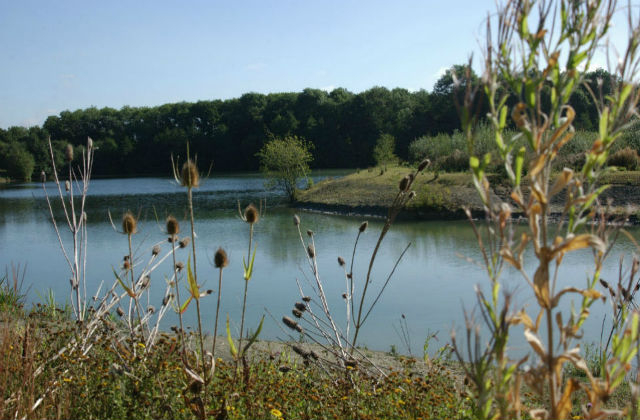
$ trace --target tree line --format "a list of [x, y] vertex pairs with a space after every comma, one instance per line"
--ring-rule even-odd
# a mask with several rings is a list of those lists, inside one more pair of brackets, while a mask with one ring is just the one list
[[[264, 94], [248, 93], [234, 99], [173, 103], [153, 107], [91, 108], [62, 112], [58, 115], [48, 117], [42, 126], [0, 128], [0, 168], [11, 178], [28, 179], [42, 171], [49, 172], [48, 136], [54, 143], [56, 161], [62, 166], [64, 145], [82, 146], [90, 136], [97, 150], [94, 172], [96, 176], [120, 176], [170, 173], [169, 155], [184, 155], [187, 142], [203, 168], [213, 164], [214, 171], [234, 171], [257, 170], [259, 166], [258, 152], [270, 138], [292, 136], [305, 139], [313, 144], [313, 168], [363, 168], [375, 164], [374, 148], [381, 135], [387, 134], [395, 138], [395, 155], [402, 160], [409, 160], [409, 144], [418, 137], [454, 132], [459, 126], [455, 97], [456, 85], [465, 71], [465, 65], [455, 65], [436, 82], [432, 92], [424, 90], [413, 92], [400, 88], [375, 87], [357, 94], [342, 88], [332, 90], [306, 89], [301, 92]], [[577, 113], [576, 129], [593, 130], [597, 121], [598, 111], [589, 89], [597, 95], [606, 94], [613, 82], [610, 74], [602, 69], [586, 74], [586, 83], [577, 90], [570, 101]], [[485, 104], [478, 102], [477, 111], [481, 116], [486, 114]], [[473, 74], [472, 83], [481, 83]]]

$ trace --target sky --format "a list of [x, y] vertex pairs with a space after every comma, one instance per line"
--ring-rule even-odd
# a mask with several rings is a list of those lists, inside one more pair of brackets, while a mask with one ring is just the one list
[[249, 0], [245, 1], [93, 0], [0, 0], [0, 127], [41, 125], [47, 117], [64, 111], [90, 107], [154, 106], [172, 102], [235, 98], [247, 93], [297, 92], [309, 87], [330, 90], [339, 86], [357, 93], [375, 86], [431, 91], [438, 78], [452, 65], [466, 63], [471, 53], [478, 59], [486, 14], [495, 10], [494, 0], [366, 0]]

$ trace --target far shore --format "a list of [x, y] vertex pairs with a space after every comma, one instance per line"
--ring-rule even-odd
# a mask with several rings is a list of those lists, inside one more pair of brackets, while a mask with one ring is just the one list
[[[340, 178], [324, 180], [299, 193], [293, 206], [301, 210], [329, 214], [361, 216], [384, 218], [397, 191], [399, 180], [412, 169], [403, 167], [390, 167], [383, 174], [379, 168], [365, 170]], [[414, 220], [463, 220], [467, 218], [463, 209], [468, 207], [474, 217], [484, 217], [484, 209], [469, 173], [440, 173], [437, 177], [432, 173], [420, 174], [414, 185], [417, 195], [400, 214], [400, 218]], [[640, 170], [631, 172], [614, 172], [606, 176], [601, 183], [610, 185], [600, 196], [600, 202], [605, 206], [609, 201], [608, 214], [612, 216], [611, 220], [627, 217], [630, 224], [640, 224]], [[492, 182], [494, 198], [509, 202], [509, 190], [497, 176], [490, 176]], [[551, 217], [563, 218], [563, 193], [552, 199]], [[514, 209], [513, 219], [524, 217]]]

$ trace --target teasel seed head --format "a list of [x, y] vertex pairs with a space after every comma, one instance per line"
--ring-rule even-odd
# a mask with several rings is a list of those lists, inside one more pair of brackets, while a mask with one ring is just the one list
[[182, 168], [181, 175], [181, 185], [189, 188], [198, 187], [199, 185], [199, 174], [195, 163], [189, 159], [184, 164]]
[[293, 308], [295, 309], [292, 309], [292, 314], [297, 318], [301, 318], [302, 316], [302, 312], [297, 309]]
[[366, 222], [362, 222], [362, 223], [359, 227], [359, 232], [361, 233], [365, 232], [368, 226], [368, 221], [364, 221]]
[[308, 303], [312, 300], [311, 299], [309, 296], [306, 296], [302, 297], [302, 300], [307, 303]]
[[161, 251], [161, 247], [159, 245], [155, 245], [152, 249], [152, 256], [157, 256]]
[[147, 312], [151, 314], [155, 313], [155, 308], [151, 305], [147, 307]]
[[244, 212], [244, 219], [247, 223], [252, 224], [254, 224], [258, 222], [259, 218], [259, 213], [255, 206], [253, 204], [249, 204], [246, 208]]
[[189, 386], [189, 391], [194, 394], [196, 394], [196, 395], [200, 393], [202, 388], [202, 383], [196, 380], [192, 381]]
[[315, 251], [315, 249], [313, 245], [309, 245], [307, 249], [308, 254], [310, 258], [314, 258], [316, 254]]
[[127, 259], [126, 259], [123, 264], [123, 269], [125, 270], [129, 270], [131, 267], [130, 261]]
[[292, 345], [292, 350], [299, 355], [305, 359], [310, 356], [310, 352], [296, 345]]
[[298, 215], [294, 215], [293, 217], [293, 221], [295, 226], [299, 226], [300, 222], [300, 217]]
[[606, 289], [610, 288], [609, 287], [608, 281], [607, 283], [604, 279], [599, 279], [600, 284]]
[[297, 322], [290, 318], [286, 316], [285, 315], [282, 319], [283, 323], [288, 327], [301, 333], [304, 332], [302, 328]]
[[135, 218], [131, 212], [126, 212], [123, 217], [122, 224], [123, 232], [128, 235], [132, 235], [136, 233], [137, 231], [137, 222]]
[[630, 296], [628, 291], [624, 288], [621, 288], [621, 292], [625, 301], [629, 301], [630, 300]]
[[414, 198], [415, 198], [416, 194], [416, 192], [415, 191], [411, 191], [408, 196], [409, 201], [410, 200]]
[[74, 152], [73, 147], [71, 144], [67, 144], [65, 148], [65, 154], [64, 152], [65, 157], [65, 161], [68, 163], [72, 161], [73, 159]]
[[150, 275], [149, 277], [148, 275], [144, 277], [142, 282], [141, 287], [144, 289], [148, 287], [150, 283]]
[[67, 179], [65, 182], [65, 191], [68, 192], [70, 191], [71, 187], [71, 185], [69, 181]]
[[171, 216], [170, 215], [167, 219], [166, 224], [166, 229], [168, 234], [172, 236], [177, 235], [180, 231], [179, 223], [175, 217]]
[[423, 171], [426, 167], [430, 165], [431, 161], [427, 158], [424, 158], [420, 164], [419, 163], [418, 170], [419, 172]]
[[184, 263], [180, 261], [176, 262], [175, 266], [176, 270], [180, 272], [184, 267]]
[[214, 263], [215, 267], [220, 269], [226, 267], [229, 263], [226, 251], [219, 247], [214, 256]]
[[307, 232], [306, 232], [309, 237], [312, 237], [313, 235], [313, 231], [311, 230], [307, 230]]
[[291, 369], [291, 367], [284, 365], [283, 365], [278, 368], [278, 370], [282, 373], [286, 373], [290, 371]]
[[345, 266], [345, 261], [340, 255], [337, 259], [340, 266]]
[[181, 248], [185, 248], [189, 245], [190, 241], [190, 238], [188, 237], [184, 237], [179, 243], [179, 247]]
[[124, 315], [124, 312], [119, 306], [116, 311], [117, 315], [121, 317]]
[[411, 179], [412, 178], [408, 175], [406, 175], [406, 176], [402, 178], [399, 184], [399, 190], [403, 192], [407, 191], [410, 185]]
[[168, 304], [170, 297], [170, 295], [166, 295], [163, 299], [162, 304], [162, 306], [166, 306]]
[[295, 308], [300, 311], [303, 312], [307, 310], [307, 306], [304, 303], [300, 302], [296, 302], [294, 305]]

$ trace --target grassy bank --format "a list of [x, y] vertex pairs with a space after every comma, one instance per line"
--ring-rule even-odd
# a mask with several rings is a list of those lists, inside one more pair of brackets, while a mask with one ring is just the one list
[[[384, 173], [378, 168], [365, 170], [337, 179], [328, 179], [318, 183], [309, 189], [298, 193], [296, 205], [300, 207], [343, 212], [367, 212], [375, 214], [385, 214], [388, 206], [398, 191], [398, 181], [411, 171], [403, 167], [389, 167]], [[478, 210], [482, 208], [469, 175], [465, 173], [441, 173], [436, 177], [433, 172], [419, 173], [412, 187], [416, 192], [416, 197], [408, 203], [406, 211], [419, 217], [428, 218], [441, 218], [462, 217], [461, 206], [466, 205]]]
[[[398, 190], [398, 180], [411, 171], [407, 168], [394, 166], [383, 172], [378, 168], [362, 170], [341, 178], [324, 180], [303, 191], [299, 191], [295, 205], [302, 208], [341, 213], [363, 213], [384, 215]], [[450, 219], [465, 218], [462, 207], [467, 206], [476, 213], [482, 213], [482, 204], [468, 172], [450, 173], [440, 173], [436, 176], [433, 172], [426, 172], [418, 175], [413, 188], [417, 193], [415, 198], [408, 203], [405, 211], [408, 216], [423, 219]], [[634, 217], [640, 210], [640, 171], [616, 171], [605, 174], [600, 183], [610, 185], [609, 189], [602, 194], [601, 199], [603, 204], [610, 198], [613, 204], [612, 213], [620, 214], [629, 213]], [[503, 187], [500, 176], [491, 174], [490, 178], [494, 187], [493, 193], [504, 200], [508, 200], [508, 189]], [[553, 202], [558, 204], [553, 211], [562, 212], [562, 198], [560, 194]], [[528, 183], [526, 177], [523, 181], [523, 187]]]

